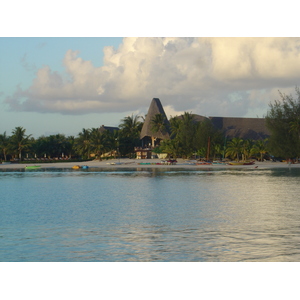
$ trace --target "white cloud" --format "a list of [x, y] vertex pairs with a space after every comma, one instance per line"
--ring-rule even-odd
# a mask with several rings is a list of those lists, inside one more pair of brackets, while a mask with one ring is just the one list
[[55, 112], [66, 114], [84, 114], [94, 112], [104, 113], [109, 112], [146, 111], [153, 97], [160, 98], [163, 104], [173, 116], [183, 111], [188, 111], [209, 116], [245, 116], [258, 109], [267, 111], [269, 102], [279, 98], [277, 90], [292, 91], [299, 84], [300, 74], [300, 38], [124, 38], [122, 43], [117, 50], [109, 46], [104, 48], [104, 65], [100, 67], [94, 67], [92, 62], [83, 60], [79, 52], [70, 50], [65, 55], [63, 62], [66, 72], [62, 74], [51, 71], [51, 66], [45, 66], [38, 70], [30, 88], [26, 90], [18, 89], [13, 96], [7, 98], [6, 101], [12, 110], [21, 111]]
[[166, 105], [168, 106], [164, 106], [164, 110], [167, 117], [169, 120], [172, 117], [179, 116], [185, 113], [183, 112], [185, 111], [178, 111], [173, 109], [175, 108], [171, 105]]

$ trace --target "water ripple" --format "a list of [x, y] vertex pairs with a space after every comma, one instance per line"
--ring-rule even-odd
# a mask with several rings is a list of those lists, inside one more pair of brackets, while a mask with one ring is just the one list
[[14, 171], [0, 172], [1, 197], [0, 202], [0, 261], [200, 261], [300, 261], [300, 203], [297, 199], [300, 192], [299, 180], [300, 174], [298, 170], [198, 170], [192, 171], [180, 170], [176, 171], [138, 170], [93, 170], [85, 172], [54, 170], [34, 172]]

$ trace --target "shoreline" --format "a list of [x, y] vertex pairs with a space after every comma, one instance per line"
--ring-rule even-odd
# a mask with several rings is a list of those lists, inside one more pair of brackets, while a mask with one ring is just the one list
[[[155, 163], [161, 163], [161, 159], [142, 159], [144, 160], [136, 159], [113, 159], [108, 161], [107, 160], [99, 161], [92, 161], [76, 163], [72, 162], [49, 163], [33, 164], [35, 163], [20, 164], [16, 163], [8, 164], [0, 164], [0, 170], [7, 169], [25, 169], [26, 166], [33, 166], [38, 165], [42, 169], [71, 169], [75, 165], [81, 166], [86, 165], [90, 168], [113, 168], [117, 169], [130, 168], [151, 168], [186, 169], [200, 169], [217, 168], [232, 169], [241, 168], [245, 169], [261, 168], [265, 169], [282, 168], [300, 168], [300, 164], [289, 164], [285, 162], [257, 162], [253, 165], [211, 165], [213, 164], [205, 165], [197, 165], [193, 164], [187, 160], [182, 159], [178, 159], [177, 164], [173, 165], [160, 165]], [[141, 165], [138, 163], [151, 163], [149, 164]]]

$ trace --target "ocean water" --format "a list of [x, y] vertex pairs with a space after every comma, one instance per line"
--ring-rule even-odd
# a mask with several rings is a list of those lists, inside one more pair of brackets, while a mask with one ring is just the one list
[[275, 169], [220, 169], [215, 168], [199, 170], [161, 169], [100, 169], [76, 170], [65, 169], [17, 170], [0, 170], [0, 261], [5, 262], [125, 262], [156, 262], [231, 262], [300, 261], [300, 169], [287, 168]]

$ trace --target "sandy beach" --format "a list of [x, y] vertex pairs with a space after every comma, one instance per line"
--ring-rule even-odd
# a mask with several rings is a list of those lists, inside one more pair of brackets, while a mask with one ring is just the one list
[[[0, 169], [23, 169], [27, 166], [32, 166], [37, 165], [44, 169], [57, 168], [71, 168], [75, 165], [81, 166], [86, 165], [90, 168], [114, 168], [118, 169], [123, 168], [168, 168], [177, 169], [181, 168], [188, 169], [195, 169], [218, 168], [227, 168], [225, 169], [242, 168], [250, 169], [257, 168], [269, 169], [276, 168], [300, 168], [300, 164], [289, 164], [285, 162], [257, 162], [253, 165], [197, 165], [192, 161], [182, 159], [178, 159], [176, 165], [172, 165], [156, 164], [161, 163], [161, 159], [146, 159], [142, 160], [132, 159], [114, 159], [109, 161], [105, 160], [101, 161], [96, 160], [92, 161], [76, 163], [72, 162], [49, 163], [33, 164], [35, 163], [20, 164], [16, 163], [8, 164], [0, 164]], [[142, 165], [139, 163], [147, 163]]]

